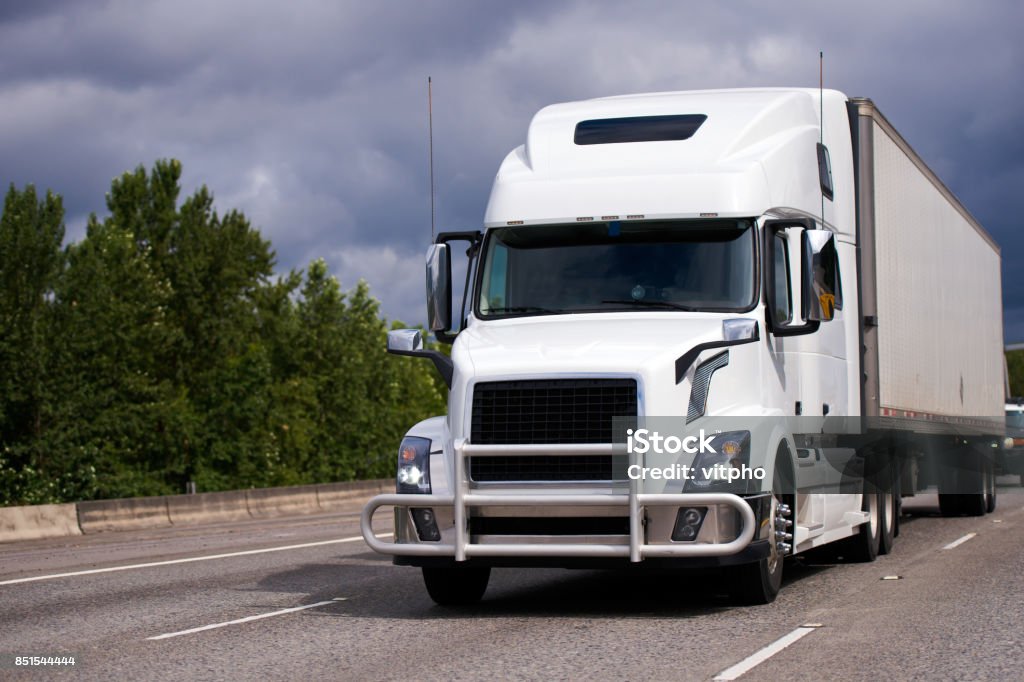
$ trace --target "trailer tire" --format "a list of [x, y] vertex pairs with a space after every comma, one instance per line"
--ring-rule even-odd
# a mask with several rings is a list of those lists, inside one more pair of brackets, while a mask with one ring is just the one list
[[468, 566], [423, 566], [422, 573], [427, 592], [435, 603], [442, 606], [463, 606], [478, 602], [485, 593], [491, 571], [490, 567]]
[[982, 462], [977, 470], [971, 472], [971, 479], [973, 489], [979, 491], [960, 495], [960, 513], [970, 516], [983, 516], [987, 513], [990, 503], [990, 493], [989, 489], [990, 481], [993, 477], [991, 464]]
[[940, 514], [945, 517], [958, 516], [963, 513], [959, 494], [953, 494], [939, 493], [938, 498]]
[[972, 468], [963, 468], [955, 471], [946, 483], [945, 490], [971, 490], [977, 492], [959, 492], [945, 493], [941, 492], [944, 486], [940, 483], [939, 503], [940, 513], [944, 516], [982, 516], [986, 514], [990, 503], [990, 485], [994, 480], [993, 471], [990, 463], [983, 462]]

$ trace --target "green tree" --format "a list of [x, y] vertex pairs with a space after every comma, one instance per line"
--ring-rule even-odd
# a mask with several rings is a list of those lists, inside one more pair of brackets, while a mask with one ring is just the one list
[[1024, 396], [1024, 350], [1006, 351], [1007, 370], [1009, 375], [1010, 393], [1011, 396]]
[[37, 197], [33, 188], [8, 191], [0, 232], [0, 503], [40, 502], [181, 492], [190, 480], [203, 490], [332, 481], [393, 474], [395, 448], [406, 429], [422, 418], [443, 412], [445, 389], [429, 363], [385, 354], [386, 322], [365, 281], [345, 293], [322, 259], [313, 261], [305, 271], [274, 278], [274, 250], [241, 212], [215, 212], [212, 193], [204, 186], [180, 203], [181, 163], [169, 159], [116, 177], [105, 200], [109, 215], [102, 219], [90, 215], [84, 239], [63, 249], [63, 213], [59, 196]]
[[40, 440], [50, 420], [49, 401], [51, 394], [47, 373], [49, 350], [47, 341], [55, 333], [50, 302], [63, 262], [61, 248], [64, 232], [62, 200], [51, 192], [40, 198], [31, 184], [21, 191], [11, 185], [5, 197], [0, 224], [0, 505], [20, 500], [43, 502], [59, 497], [61, 482], [52, 476], [58, 471]]
[[138, 247], [134, 233], [110, 219], [101, 223], [92, 215], [83, 241], [68, 248], [68, 266], [57, 293], [57, 313], [63, 333], [54, 340], [59, 361], [54, 365], [55, 380], [59, 385], [60, 422], [47, 439], [54, 451], [63, 453], [68, 465], [80, 468], [79, 460], [89, 460], [98, 473], [96, 494], [102, 497], [173, 492], [166, 479], [177, 463], [166, 452], [177, 422], [181, 419], [181, 398], [174, 384], [159, 375], [157, 359], [168, 353], [179, 334], [168, 319], [169, 286]]

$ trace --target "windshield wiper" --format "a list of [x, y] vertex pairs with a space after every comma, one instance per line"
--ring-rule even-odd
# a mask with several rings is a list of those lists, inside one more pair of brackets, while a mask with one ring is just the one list
[[513, 307], [493, 308], [488, 311], [488, 314], [528, 313], [532, 312], [543, 313], [550, 313], [554, 314], [566, 312], [560, 309], [552, 309], [534, 306], [519, 306], [517, 307]]
[[632, 306], [651, 308], [666, 308], [692, 312], [698, 311], [700, 309], [669, 301], [657, 300], [647, 300], [625, 299], [623, 300], [602, 300], [601, 304], [633, 305]]

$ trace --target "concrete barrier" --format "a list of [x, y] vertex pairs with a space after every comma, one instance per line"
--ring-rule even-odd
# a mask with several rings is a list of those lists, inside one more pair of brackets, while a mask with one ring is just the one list
[[76, 504], [46, 504], [38, 505], [0, 508], [0, 542], [78, 535], [83, 534], [77, 522]]
[[319, 512], [315, 485], [306, 485], [281, 488], [249, 489], [245, 491], [249, 512], [254, 517], [280, 516], [294, 514], [307, 514]]
[[78, 521], [83, 534], [114, 530], [126, 530], [165, 527], [171, 526], [166, 496], [88, 501], [78, 503]]
[[364, 481], [167, 496], [88, 501], [73, 504], [0, 507], [0, 542], [111, 531], [169, 527], [244, 520], [277, 516], [357, 510], [374, 494], [394, 492], [393, 478]]
[[350, 508], [360, 508], [370, 497], [382, 493], [393, 493], [395, 489], [394, 479], [376, 479], [378, 480], [344, 482], [316, 485], [319, 508], [324, 511], [333, 511]]
[[168, 513], [171, 523], [175, 525], [193, 525], [207, 523], [236, 521], [252, 519], [248, 510], [247, 491], [229, 491], [182, 495], [167, 496]]

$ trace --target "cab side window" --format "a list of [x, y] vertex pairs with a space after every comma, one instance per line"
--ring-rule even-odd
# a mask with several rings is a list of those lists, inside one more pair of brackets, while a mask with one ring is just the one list
[[787, 323], [792, 320], [793, 306], [792, 299], [790, 269], [787, 245], [787, 241], [783, 232], [777, 232], [772, 235], [773, 242], [772, 295], [771, 303], [774, 308], [774, 319], [780, 323]]

